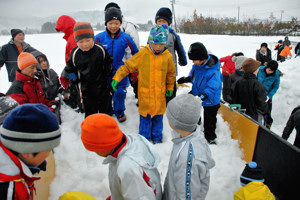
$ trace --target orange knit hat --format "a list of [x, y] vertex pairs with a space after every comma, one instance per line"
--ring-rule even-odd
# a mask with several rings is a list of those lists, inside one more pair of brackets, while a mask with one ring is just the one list
[[112, 150], [120, 144], [122, 140], [123, 134], [122, 132], [119, 128], [117, 123], [111, 116], [104, 114], [94, 114], [89, 116], [82, 122], [81, 127], [81, 139], [86, 149], [90, 151], [97, 152], [104, 152]]
[[94, 40], [94, 32], [92, 27], [90, 23], [88, 22], [79, 22], [74, 25], [73, 34], [75, 38], [76, 42], [77, 42], [82, 39], [85, 38], [93, 38]]
[[17, 62], [19, 69], [22, 70], [34, 64], [37, 64], [37, 60], [35, 58], [32, 54], [26, 52], [22, 52], [18, 57]]

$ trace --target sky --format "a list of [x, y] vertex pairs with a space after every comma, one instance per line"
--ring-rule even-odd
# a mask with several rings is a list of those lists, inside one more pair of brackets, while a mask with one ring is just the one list
[[[282, 21], [289, 21], [293, 15], [299, 19], [300, 19], [300, 2], [296, 0], [232, 0], [223, 1], [225, 0], [198, 1], [192, 0], [175, 0], [175, 13], [176, 17], [182, 17], [191, 16], [195, 8], [198, 14], [201, 13], [205, 16], [220, 17], [238, 17], [238, 7], [240, 7], [240, 21], [254, 17], [261, 18], [268, 18], [272, 11], [276, 19], [280, 20], [282, 15]], [[111, 0], [40, 0], [0, 0], [0, 18], [6, 18], [9, 20], [15, 20], [21, 17], [35, 16], [42, 17], [46, 17], [59, 14], [66, 14], [70, 12], [93, 10], [103, 10], [107, 3], [111, 2]], [[114, 2], [118, 3], [125, 17], [129, 17], [136, 23], [146, 23], [150, 18], [152, 21], [157, 11], [161, 7], [167, 7], [171, 8], [170, 0], [150, 0], [146, 1], [134, 0], [119, 0]]]

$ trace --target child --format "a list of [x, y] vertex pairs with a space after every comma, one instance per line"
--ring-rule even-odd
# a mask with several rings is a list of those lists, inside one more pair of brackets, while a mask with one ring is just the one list
[[289, 55], [291, 57], [292, 56], [291, 51], [292, 47], [286, 45], [285, 47], [284, 45], [284, 47], [280, 54], [281, 58], [281, 62], [284, 62]]
[[151, 144], [143, 137], [137, 134], [130, 135], [126, 135], [120, 130], [116, 121], [111, 117], [105, 114], [94, 114], [87, 117], [81, 124], [81, 139], [86, 149], [96, 153], [100, 156], [105, 157], [103, 164], [109, 164], [109, 185], [111, 193], [111, 197], [107, 198], [113, 200], [120, 200], [124, 199], [129, 200], [141, 199], [154, 200], [160, 200], [162, 195], [160, 175], [157, 169], [159, 162], [159, 155]]
[[188, 54], [190, 60], [192, 60], [194, 64], [192, 68], [188, 77], [182, 77], [176, 81], [180, 84], [188, 82], [192, 82], [192, 89], [191, 93], [196, 96], [199, 96], [202, 101], [202, 105], [204, 109], [204, 132], [206, 140], [211, 144], [216, 144], [216, 136], [215, 132], [217, 120], [217, 112], [220, 107], [220, 103], [222, 87], [222, 76], [220, 70], [220, 63], [218, 59], [215, 55], [208, 54], [206, 49], [204, 45], [199, 42], [191, 44]]
[[49, 102], [46, 98], [42, 88], [40, 80], [35, 79], [35, 75], [37, 71], [37, 61], [33, 55], [29, 53], [25, 52], [24, 52], [19, 55], [18, 60], [18, 64], [19, 70], [16, 71], [16, 78], [13, 82], [6, 94], [8, 96], [9, 96], [15, 100], [21, 105], [27, 103], [41, 103], [48, 106], [50, 108], [53, 102]]
[[251, 58], [248, 58], [243, 62], [242, 67], [245, 73], [242, 79], [238, 80], [232, 89], [231, 96], [232, 94], [232, 103], [237, 104], [241, 104], [241, 108], [246, 110], [246, 114], [253, 118], [255, 120], [262, 124], [262, 115], [266, 115], [268, 112], [268, 106], [266, 102], [267, 100], [266, 90], [262, 83], [257, 80], [257, 74], [261, 63]]
[[215, 162], [212, 158], [210, 150], [205, 139], [204, 138], [199, 126], [197, 124], [200, 117], [200, 113], [201, 109], [199, 101], [191, 94], [182, 94], [171, 100], [168, 105], [166, 114], [173, 133], [173, 146], [170, 158], [166, 180], [164, 186], [163, 200], [176, 199], [183, 199], [204, 200], [209, 189], [210, 175], [209, 170], [215, 166]]
[[74, 35], [78, 46], [72, 50], [68, 63], [64, 70], [67, 73], [70, 80], [79, 82], [79, 86], [84, 107], [85, 117], [92, 114], [100, 112], [101, 113], [112, 114], [112, 110], [110, 102], [111, 100], [111, 90], [109, 82], [109, 77], [111, 73], [111, 67], [112, 59], [110, 55], [104, 47], [100, 44], [94, 42], [94, 32], [92, 26], [87, 22], [80, 22], [75, 24], [74, 29]]
[[57, 96], [60, 86], [60, 84], [58, 76], [56, 72], [51, 68], [47, 58], [44, 54], [38, 51], [31, 52], [33, 53], [31, 54], [34, 55], [38, 62], [38, 75], [42, 80], [41, 84], [46, 97], [50, 101], [55, 99]]
[[57, 147], [60, 144], [61, 132], [56, 116], [44, 105], [40, 104], [25, 104], [16, 108], [11, 112], [9, 113], [0, 129], [0, 185], [1, 199], [21, 199], [32, 200], [35, 189], [34, 185], [34, 181], [41, 178], [33, 175], [41, 170], [46, 170], [46, 159], [53, 148]]
[[296, 132], [296, 136], [293, 144], [300, 149], [300, 106], [297, 106], [292, 112], [289, 118], [283, 131], [282, 138], [286, 140], [288, 139], [294, 128], [295, 128]]
[[265, 116], [265, 120], [264, 125], [268, 128], [270, 129], [272, 124], [273, 120], [271, 116], [272, 106], [272, 100], [274, 95], [277, 91], [279, 89], [280, 81], [280, 74], [278, 70], [278, 65], [277, 61], [273, 60], [272, 60], [266, 65], [268, 66], [260, 66], [259, 71], [257, 77], [258, 81], [260, 81], [265, 86], [267, 94], [268, 100], [267, 102], [269, 111], [267, 115]]
[[280, 54], [284, 47], [283, 46], [283, 41], [281, 40], [280, 39], [276, 45], [275, 44], [275, 49], [273, 50], [277, 50], [277, 61], [282, 61], [282, 59], [280, 55]]
[[[112, 65], [113, 69], [113, 76], [116, 72], [120, 66], [124, 64], [123, 60], [124, 56], [128, 59], [128, 55], [125, 55], [127, 50], [129, 48], [132, 55], [138, 52], [138, 49], [131, 37], [127, 34], [121, 31], [120, 27], [122, 23], [122, 15], [120, 10], [114, 7], [110, 7], [105, 12], [105, 19], [106, 31], [97, 34], [95, 38], [95, 42], [101, 43], [113, 57], [113, 61]], [[113, 106], [114, 112], [119, 122], [123, 122], [126, 120], [126, 116], [124, 112], [126, 108], [125, 107], [126, 89], [129, 85], [129, 80], [127, 76], [123, 78], [123, 79], [120, 83], [117, 88], [113, 95]]]
[[137, 70], [139, 71], [138, 94], [140, 119], [139, 134], [143, 135], [145, 138], [154, 143], [162, 143], [163, 115], [166, 110], [166, 96], [172, 96], [175, 77], [175, 68], [172, 56], [166, 47], [168, 39], [168, 27], [165, 25], [156, 25], [151, 28], [149, 39], [148, 38], [149, 43], [146, 47], [142, 49], [134, 56], [130, 59], [126, 61], [124, 65], [118, 70], [113, 78], [112, 86], [115, 91], [116, 87], [123, 78], [129, 74]]
[[[184, 66], [187, 65], [187, 60], [185, 51], [180, 38], [172, 28], [170, 27], [172, 23], [172, 13], [170, 9], [165, 7], [161, 7], [157, 12], [155, 18], [155, 24], [160, 25], [164, 24], [169, 26], [168, 42], [167, 47], [169, 51], [172, 55], [176, 70], [175, 79], [178, 73], [177, 64], [177, 57], [175, 53], [175, 50], [178, 56], [178, 62], [180, 66]], [[174, 79], [174, 86], [173, 93], [171, 97], [166, 97], [167, 99], [166, 98], [167, 103], [173, 98], [176, 96], [176, 91], [177, 89], [176, 82]]]
[[266, 200], [275, 200], [274, 196], [269, 189], [267, 185], [264, 184], [264, 179], [262, 173], [262, 169], [258, 166], [256, 162], [252, 161], [252, 162], [248, 163], [244, 169], [240, 177], [240, 182], [242, 187], [234, 194], [234, 200], [245, 200], [249, 199]]
[[244, 71], [242, 67], [242, 63], [248, 58], [244, 56], [234, 56], [233, 55], [232, 60], [235, 64], [235, 72], [230, 75], [228, 79], [228, 84], [227, 86], [229, 90], [229, 93], [227, 97], [229, 103], [232, 103], [231, 94], [231, 89], [237, 80], [243, 79], [242, 78], [244, 74]]

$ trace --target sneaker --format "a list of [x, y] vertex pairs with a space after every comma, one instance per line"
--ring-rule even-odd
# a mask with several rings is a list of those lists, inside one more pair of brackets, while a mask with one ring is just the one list
[[152, 141], [153, 144], [158, 144], [162, 143], [162, 140], [155, 140], [157, 141]]
[[126, 117], [124, 113], [123, 115], [117, 116], [118, 121], [122, 123], [122, 122], [126, 121]]

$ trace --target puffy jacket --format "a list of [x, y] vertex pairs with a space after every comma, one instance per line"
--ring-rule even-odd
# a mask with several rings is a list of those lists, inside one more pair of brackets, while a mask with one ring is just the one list
[[177, 63], [177, 57], [175, 53], [176, 50], [178, 57], [178, 62], [180, 66], [184, 66], [187, 65], [187, 60], [186, 53], [180, 39], [179, 35], [175, 33], [173, 29], [170, 27], [169, 26], [168, 44], [168, 46], [167, 46], [170, 53], [172, 54], [174, 63], [175, 64], [176, 74], [176, 75], [178, 74]]
[[110, 155], [103, 161], [103, 164], [109, 164], [109, 185], [111, 193], [111, 200], [160, 200], [162, 196], [162, 190], [161, 186], [160, 175], [157, 169], [159, 162], [159, 156], [153, 145], [148, 142], [143, 136], [136, 134], [132, 135], [126, 135], [127, 142], [126, 144], [115, 157]]
[[272, 59], [271, 51], [268, 47], [267, 49], [267, 53], [265, 54], [260, 51], [260, 49], [257, 50], [256, 55], [256, 60], [261, 62], [261, 65], [265, 65], [265, 63], [267, 63], [271, 61]]
[[[294, 108], [289, 118], [283, 131], [282, 138], [285, 138], [283, 139], [287, 140], [295, 127], [299, 127], [300, 125], [300, 106]], [[300, 132], [297, 131], [296, 134], [296, 138], [299, 137], [300, 137]], [[298, 148], [300, 148], [299, 146]]]
[[34, 176], [26, 164], [25, 164], [20, 160], [0, 142], [0, 188], [1, 196], [0, 194], [1, 199], [12, 200], [32, 200], [34, 191], [34, 181], [40, 179], [40, 177]]
[[235, 83], [239, 80], [243, 78], [244, 72], [245, 71], [242, 71], [236, 70], [234, 73], [229, 76], [227, 84], [227, 87], [229, 90], [230, 91], [227, 97], [227, 101], [230, 103], [232, 102], [232, 98], [231, 91], [234, 86]]
[[179, 200], [183, 199], [198, 200], [204, 200], [207, 194], [209, 188], [210, 178], [210, 174], [209, 170], [215, 166], [215, 162], [212, 158], [211, 152], [206, 141], [204, 137], [204, 133], [202, 133], [199, 126], [196, 131], [187, 136], [173, 139], [173, 147], [172, 152], [170, 158], [166, 180], [164, 185], [164, 189], [163, 200]]
[[6, 94], [15, 100], [21, 105], [27, 103], [40, 103], [50, 107], [51, 105], [49, 101], [46, 98], [41, 85], [40, 81], [34, 78], [27, 76], [23, 74], [18, 70], [16, 72], [16, 79], [12, 84]]
[[272, 99], [274, 94], [276, 93], [279, 88], [280, 82], [280, 74], [278, 70], [276, 70], [274, 74], [270, 75], [267, 75], [266, 72], [266, 67], [261, 65], [258, 73], [257, 78], [260, 82], [262, 82], [266, 89], [267, 95], [270, 99]]
[[65, 33], [64, 37], [63, 38], [67, 41], [65, 53], [65, 61], [67, 64], [68, 58], [69, 60], [69, 55], [71, 52], [73, 48], [77, 46], [73, 33], [73, 29], [76, 22], [72, 17], [65, 15], [61, 15], [57, 21], [55, 29], [59, 32], [61, 31]]
[[292, 55], [290, 50], [293, 49], [289, 46], [285, 46], [283, 50], [281, 51], [280, 56], [285, 57], [286, 58], [289, 54], [289, 56], [293, 56]]
[[262, 83], [258, 81], [256, 75], [254, 74], [245, 73], [242, 79], [238, 80], [234, 85], [231, 92], [232, 98], [232, 103], [237, 104], [241, 104], [241, 108], [246, 110], [246, 114], [253, 118], [253, 119], [257, 121], [258, 119], [258, 112], [259, 112], [264, 115], [268, 113], [268, 106], [266, 102], [267, 98], [266, 90]]
[[123, 32], [128, 34], [132, 38], [138, 49], [140, 49], [140, 44], [138, 32], [138, 26], [135, 24], [131, 22], [129, 22], [123, 19], [125, 18], [123, 16], [122, 22], [121, 29]]
[[146, 117], [148, 114], [152, 116], [157, 115], [161, 115], [165, 113], [166, 109], [166, 101], [165, 94], [166, 90], [173, 90], [175, 79], [175, 68], [172, 56], [167, 48], [163, 53], [158, 55], [154, 54], [148, 45], [144, 48], [143, 48], [135, 55], [130, 59], [126, 61], [122, 68], [121, 66], [113, 78], [119, 82], [121, 80], [130, 73], [132, 73], [137, 70], [139, 71], [138, 91], [139, 107], [139, 111], [140, 115]]
[[[113, 39], [110, 35], [109, 31], [106, 28], [106, 31], [100, 33], [95, 36], [95, 42], [98, 42], [102, 44], [113, 58], [113, 64], [112, 62], [113, 70], [113, 76], [119, 68], [119, 67], [123, 65], [125, 60], [128, 59], [128, 55], [124, 54], [129, 50], [126, 49], [130, 49], [131, 54], [133, 55], [137, 53], [138, 49], [132, 38], [127, 34], [123, 32], [120, 30], [118, 34]], [[125, 77], [121, 82], [120, 80], [119, 86], [123, 86], [127, 87], [129, 85], [129, 81], [128, 77]]]
[[68, 61], [63, 73], [69, 74], [70, 73], [75, 73], [80, 84], [79, 85], [81, 90], [81, 94], [83, 99], [88, 98], [96, 100], [100, 98], [101, 94], [105, 94], [109, 95], [111, 89], [109, 81], [109, 77], [111, 76], [111, 67], [112, 59], [110, 55], [107, 51], [101, 44], [95, 43], [93, 47], [88, 51], [83, 51], [78, 47], [74, 48], [71, 53]]
[[37, 61], [39, 57], [43, 57], [47, 62], [47, 67], [49, 67], [45, 70], [42, 70], [40, 64], [38, 64], [38, 73], [41, 77], [41, 84], [46, 97], [49, 100], [54, 100], [56, 97], [58, 93], [58, 89], [60, 88], [60, 84], [58, 75], [54, 70], [50, 68], [50, 65], [48, 60], [46, 56], [42, 53], [38, 51], [35, 51], [31, 53], [36, 57]]
[[217, 57], [211, 54], [210, 53], [207, 62], [200, 66], [194, 64], [189, 74], [191, 78], [192, 84], [192, 91], [193, 95], [198, 96], [204, 95], [206, 98], [202, 99], [202, 106], [204, 107], [208, 107], [216, 105], [220, 103], [222, 88], [222, 75], [220, 71], [220, 63]]
[[224, 65], [222, 67], [222, 74], [226, 76], [228, 76], [233, 73], [235, 72], [236, 68], [235, 69], [235, 64], [232, 60], [232, 56], [230, 56], [232, 55], [220, 58], [220, 63], [224, 62]]
[[264, 183], [256, 181], [253, 181], [242, 187], [234, 194], [234, 200], [275, 200], [275, 198], [274, 196], [269, 189]]
[[[0, 69], [5, 63], [7, 69], [8, 77], [9, 82], [13, 82], [15, 79], [16, 74], [16, 70], [18, 70], [17, 59], [20, 53], [19, 53], [18, 49], [13, 40], [7, 43], [9, 44], [3, 45], [0, 49]], [[25, 42], [23, 42], [22, 45], [22, 52], [29, 52], [36, 51], [36, 49], [32, 47], [28, 44]]]

